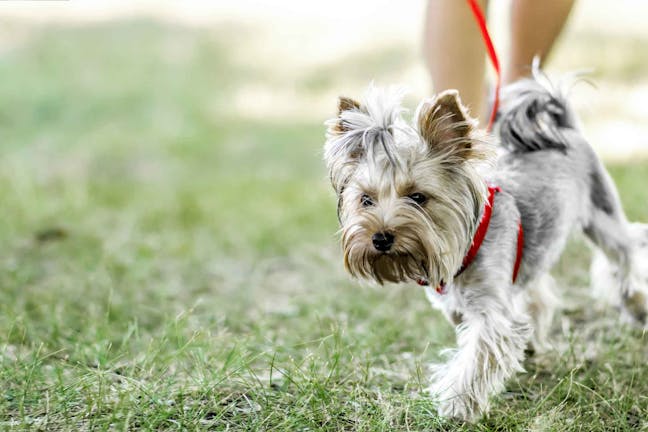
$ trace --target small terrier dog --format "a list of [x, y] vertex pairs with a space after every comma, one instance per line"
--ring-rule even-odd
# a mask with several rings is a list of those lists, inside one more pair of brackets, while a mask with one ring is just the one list
[[419, 105], [411, 125], [402, 118], [401, 94], [371, 87], [362, 102], [340, 97], [338, 116], [328, 121], [325, 159], [337, 198], [345, 267], [352, 276], [379, 282], [425, 284], [428, 299], [456, 328], [457, 349], [451, 350], [446, 363], [435, 366], [429, 391], [437, 399], [439, 415], [473, 421], [489, 409], [489, 397], [503, 390], [506, 380], [522, 368], [526, 348], [538, 351], [547, 347], [547, 338], [557, 301], [549, 271], [559, 258], [572, 229], [579, 228], [605, 254], [596, 258], [611, 285], [602, 289], [617, 292], [617, 303], [625, 319], [645, 328], [648, 309], [648, 266], [638, 258], [648, 253], [648, 226], [628, 223], [611, 178], [578, 129], [575, 117], [562, 94], [535, 68], [533, 76], [505, 88], [497, 126], [500, 146], [493, 145], [487, 133], [479, 131], [454, 90], [445, 91]]

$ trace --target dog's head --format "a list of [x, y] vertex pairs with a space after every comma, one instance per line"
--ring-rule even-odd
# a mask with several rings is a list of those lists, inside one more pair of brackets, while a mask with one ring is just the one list
[[327, 122], [328, 127], [325, 156], [332, 184], [338, 196], [338, 216], [341, 227], [345, 267], [353, 276], [383, 283], [425, 279], [435, 286], [442, 280], [449, 282], [461, 264], [484, 201], [486, 186], [476, 170], [475, 162], [485, 160], [489, 153], [482, 140], [478, 139], [474, 121], [468, 115], [455, 91], [446, 91], [420, 105], [414, 117], [413, 127], [402, 118], [401, 94], [371, 87], [362, 103], [343, 97], [339, 99], [338, 115]]

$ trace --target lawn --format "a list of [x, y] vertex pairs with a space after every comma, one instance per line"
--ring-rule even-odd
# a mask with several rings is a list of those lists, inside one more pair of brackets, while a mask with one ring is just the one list
[[[0, 429], [85, 430], [468, 430], [648, 430], [648, 335], [618, 325], [615, 311], [599, 311], [587, 296], [589, 251], [578, 237], [572, 242], [554, 274], [567, 293], [566, 310], [554, 323], [555, 351], [526, 361], [527, 372], [510, 381], [487, 418], [473, 426], [437, 419], [433, 402], [422, 391], [427, 385], [428, 364], [438, 359], [438, 349], [453, 345], [453, 330], [427, 303], [419, 287], [363, 287], [344, 275], [336, 234], [335, 202], [321, 159], [324, 118], [271, 120], [248, 118], [230, 107], [242, 82], [272, 80], [261, 71], [236, 62], [230, 38], [220, 34], [135, 20], [83, 27], [36, 27], [24, 41], [0, 53], [0, 396]], [[648, 221], [648, 160], [610, 166], [630, 219]], [[295, 87], [315, 96], [337, 85], [336, 78], [305, 76]], [[394, 63], [380, 54], [361, 60], [389, 78]], [[402, 61], [415, 61], [416, 55], [405, 55]]]

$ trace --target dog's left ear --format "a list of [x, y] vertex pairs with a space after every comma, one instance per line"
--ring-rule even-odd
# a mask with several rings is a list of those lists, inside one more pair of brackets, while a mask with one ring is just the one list
[[476, 121], [470, 117], [462, 103], [457, 90], [445, 90], [430, 102], [426, 102], [418, 109], [418, 127], [421, 135], [433, 153], [441, 152], [458, 156], [463, 159], [471, 158], [473, 152], [471, 138], [471, 133], [476, 126]]

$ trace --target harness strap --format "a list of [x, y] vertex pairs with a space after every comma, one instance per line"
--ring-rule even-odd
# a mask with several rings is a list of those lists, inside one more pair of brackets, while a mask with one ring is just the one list
[[489, 194], [487, 204], [484, 209], [484, 212], [481, 219], [472, 241], [471, 246], [464, 258], [461, 267], [454, 277], [459, 276], [474, 260], [485, 237], [489, 227], [494, 202], [495, 194], [501, 192], [501, 188], [498, 186], [488, 186], [488, 190]]
[[515, 283], [517, 278], [520, 267], [522, 260], [523, 251], [524, 243], [524, 233], [521, 221], [521, 219], [518, 223], [517, 249], [516, 258], [513, 271], [512, 282]]
[[[462, 274], [474, 260], [480, 248], [487, 233], [493, 209], [495, 194], [502, 191], [499, 186], [488, 186], [489, 195], [478, 227], [475, 233], [470, 247], [463, 260], [461, 267], [454, 276], [455, 278]], [[518, 224], [516, 251], [516, 257], [513, 269], [512, 282], [516, 282], [522, 260], [524, 241], [524, 234], [521, 219]], [[446, 283], [442, 280], [436, 288], [437, 293], [442, 294], [446, 294]], [[417, 284], [424, 286], [430, 285], [428, 281], [424, 279], [418, 279]]]

